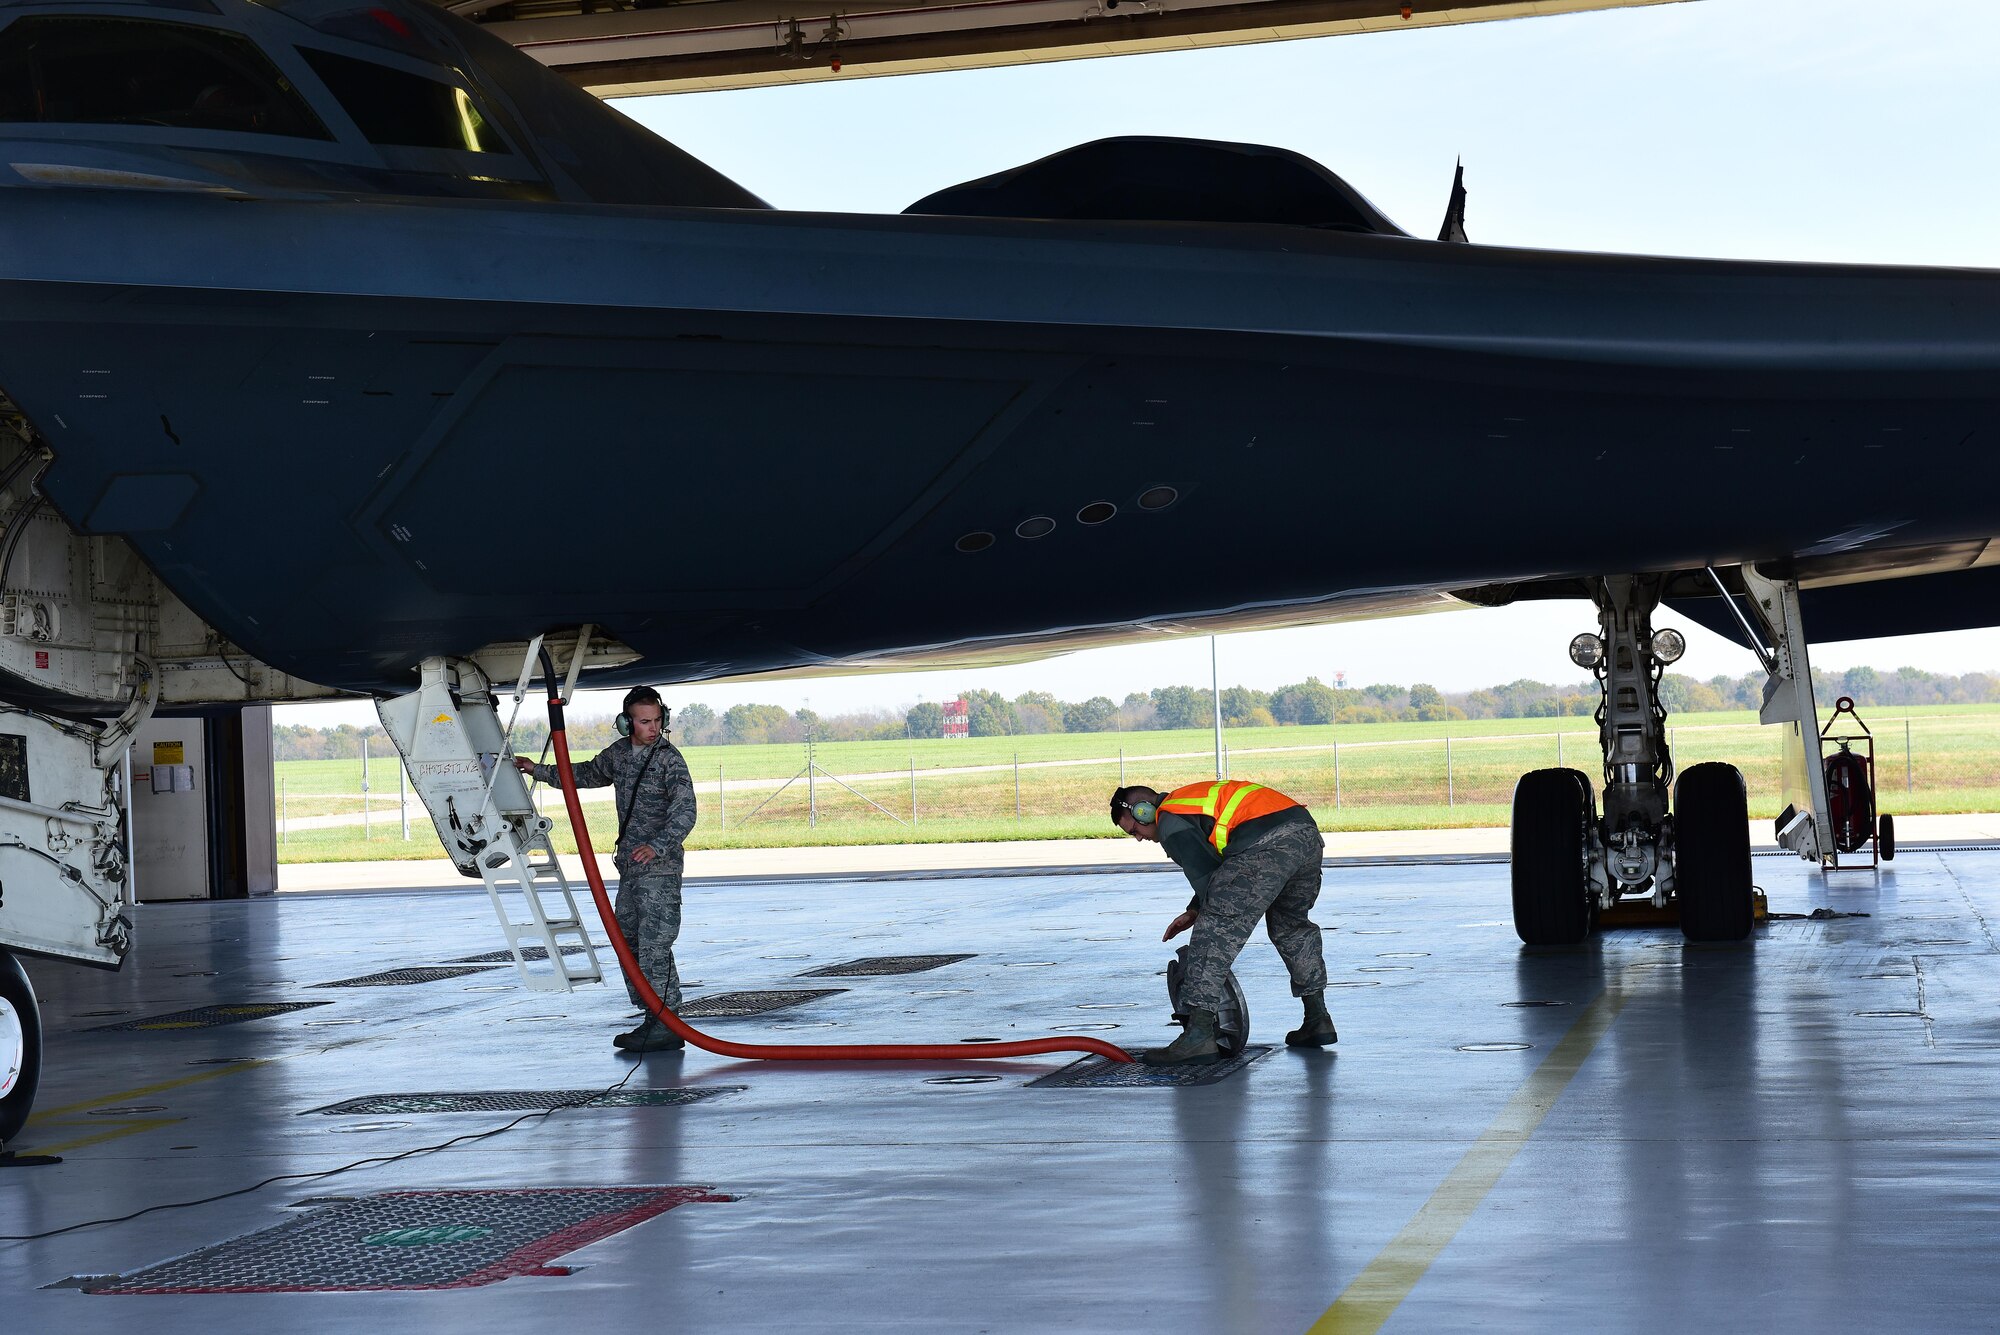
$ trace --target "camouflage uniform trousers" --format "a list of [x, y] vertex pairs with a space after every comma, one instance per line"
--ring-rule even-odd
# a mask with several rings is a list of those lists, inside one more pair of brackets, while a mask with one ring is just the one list
[[[630, 865], [620, 858], [620, 882], [614, 908], [617, 920], [633, 952], [639, 969], [669, 1009], [678, 1010], [683, 1001], [673, 947], [681, 927], [684, 854], [677, 849], [642, 866]], [[645, 1004], [628, 979], [628, 994], [636, 1007]]]
[[1261, 918], [1290, 975], [1293, 995], [1301, 997], [1324, 990], [1326, 981], [1320, 929], [1307, 917], [1319, 894], [1324, 841], [1315, 825], [1300, 822], [1274, 831], [1251, 848], [1225, 858], [1210, 879], [1192, 931], [1187, 974], [1181, 993], [1182, 1006], [1214, 1011], [1220, 1009], [1230, 968]]

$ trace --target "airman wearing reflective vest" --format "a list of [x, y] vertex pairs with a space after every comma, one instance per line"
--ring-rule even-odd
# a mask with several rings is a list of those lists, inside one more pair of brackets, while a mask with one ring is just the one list
[[1323, 996], [1326, 980], [1320, 929], [1308, 917], [1319, 893], [1324, 842], [1309, 809], [1273, 788], [1239, 780], [1190, 784], [1165, 793], [1143, 785], [1120, 787], [1110, 798], [1113, 823], [1136, 839], [1158, 842], [1186, 874], [1194, 892], [1187, 909], [1168, 926], [1163, 941], [1193, 927], [1180, 1003], [1188, 1018], [1185, 1033], [1167, 1048], [1144, 1055], [1153, 1064], [1204, 1063], [1220, 1060], [1215, 1027], [1230, 968], [1261, 918], [1290, 975], [1293, 994], [1304, 1001], [1304, 1023], [1285, 1037], [1289, 1045], [1318, 1047], [1338, 1041]]

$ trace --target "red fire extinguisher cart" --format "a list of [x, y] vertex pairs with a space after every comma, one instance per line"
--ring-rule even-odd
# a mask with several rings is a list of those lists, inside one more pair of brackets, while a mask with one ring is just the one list
[[[1826, 794], [1832, 826], [1832, 844], [1826, 864], [1830, 869], [1863, 869], [1893, 860], [1895, 849], [1893, 816], [1876, 814], [1876, 775], [1872, 733], [1857, 715], [1851, 697], [1841, 696], [1821, 733]], [[1866, 862], [1854, 856], [1866, 850]], [[1826, 755], [1829, 742], [1838, 749]], [[1851, 726], [1851, 731], [1842, 726], [1843, 716]]]

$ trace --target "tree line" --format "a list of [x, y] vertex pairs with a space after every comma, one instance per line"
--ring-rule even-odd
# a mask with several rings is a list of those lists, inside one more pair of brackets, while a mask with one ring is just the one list
[[[1600, 701], [1595, 681], [1555, 685], [1529, 679], [1453, 694], [1427, 684], [1334, 687], [1310, 677], [1268, 692], [1237, 685], [1219, 693], [1224, 726], [1251, 727], [1501, 718], [1591, 717]], [[1168, 686], [1114, 700], [1104, 695], [1069, 703], [1045, 691], [1027, 691], [1011, 699], [991, 690], [963, 691], [971, 736], [984, 737], [1068, 733], [1107, 733], [1210, 727], [1215, 700], [1207, 687]], [[943, 705], [923, 701], [903, 710], [879, 709], [829, 715], [748, 702], [718, 712], [699, 702], [673, 711], [672, 734], [682, 746], [804, 742], [809, 734], [819, 741], [929, 739], [943, 736]], [[1906, 666], [1887, 673], [1867, 666], [1838, 672], [1814, 669], [1816, 695], [1823, 708], [1845, 694], [1861, 708], [1986, 703], [2000, 700], [2000, 676], [1977, 672], [1954, 676]], [[1719, 675], [1703, 680], [1668, 672], [1661, 682], [1661, 698], [1671, 715], [1759, 708], [1765, 678], [1754, 671], [1739, 677]], [[325, 729], [286, 724], [273, 727], [277, 760], [355, 759], [366, 737], [371, 755], [388, 759], [393, 751], [379, 727], [344, 724]], [[569, 723], [573, 747], [589, 753], [617, 739], [613, 719], [572, 714]], [[525, 718], [515, 733], [516, 752], [535, 756], [546, 744], [546, 721]]]

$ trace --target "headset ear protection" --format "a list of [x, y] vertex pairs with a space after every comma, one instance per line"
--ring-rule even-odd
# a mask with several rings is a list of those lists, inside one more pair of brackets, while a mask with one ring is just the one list
[[1141, 800], [1127, 805], [1127, 809], [1137, 824], [1144, 825], [1152, 824], [1156, 820], [1158, 812], [1157, 804], [1151, 801]]
[[[666, 734], [670, 727], [671, 711], [656, 693], [648, 690], [647, 696], [631, 702], [637, 704], [652, 704], [660, 708], [661, 712], [660, 726], [662, 735]], [[622, 738], [629, 738], [633, 730], [633, 723], [628, 708], [621, 711], [615, 721], [615, 727], [618, 735]]]

